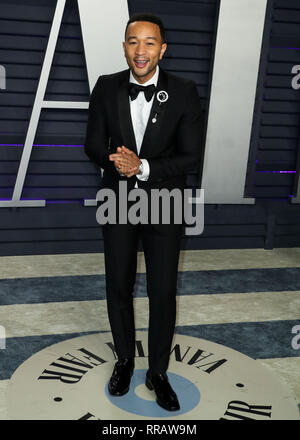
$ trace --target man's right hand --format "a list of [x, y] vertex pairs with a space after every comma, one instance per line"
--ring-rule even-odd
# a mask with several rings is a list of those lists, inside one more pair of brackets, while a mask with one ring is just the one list
[[139, 173], [139, 166], [141, 162], [137, 155], [132, 151], [128, 149], [124, 146], [120, 147], [117, 147], [117, 153], [109, 155], [109, 160], [114, 161], [114, 164], [119, 174], [122, 174], [129, 178]]

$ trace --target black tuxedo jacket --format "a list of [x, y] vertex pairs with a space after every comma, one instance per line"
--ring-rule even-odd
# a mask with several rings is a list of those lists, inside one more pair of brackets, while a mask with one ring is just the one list
[[[109, 161], [108, 155], [115, 152], [117, 147], [124, 145], [138, 155], [131, 118], [128, 90], [130, 69], [109, 75], [104, 75], [99, 77], [90, 97], [89, 113], [85, 144], [84, 148], [85, 152], [92, 161], [104, 170], [101, 187], [114, 189], [117, 194], [120, 180], [127, 180], [128, 192], [134, 187], [137, 180], [139, 187], [147, 191], [152, 188], [184, 188], [187, 174], [199, 169], [199, 164], [202, 157], [202, 139], [204, 123], [203, 119], [202, 103], [200, 99], [194, 82], [175, 76], [160, 69], [157, 87], [157, 92], [163, 90], [168, 93], [168, 100], [160, 105], [155, 94], [139, 157], [148, 160], [150, 168], [150, 174], [147, 181], [141, 181], [134, 176], [129, 179], [125, 176], [120, 176], [114, 166], [114, 162]], [[152, 122], [153, 117], [157, 112], [156, 123]]]

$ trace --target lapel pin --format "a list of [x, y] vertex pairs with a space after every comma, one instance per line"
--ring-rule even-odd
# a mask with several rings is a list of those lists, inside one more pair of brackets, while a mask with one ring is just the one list
[[[162, 90], [158, 92], [157, 93], [156, 97], [159, 102], [159, 106], [163, 103], [167, 101], [168, 99], [168, 93], [166, 91]], [[152, 119], [152, 123], [156, 123], [158, 114], [157, 111]]]
[[167, 101], [168, 99], [168, 93], [166, 91], [162, 90], [157, 93], [157, 100], [161, 103], [163, 103]]

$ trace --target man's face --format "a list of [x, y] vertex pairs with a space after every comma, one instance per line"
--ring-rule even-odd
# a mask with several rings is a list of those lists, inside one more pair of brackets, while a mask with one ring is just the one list
[[146, 82], [154, 75], [157, 64], [162, 58], [167, 47], [167, 44], [162, 42], [159, 26], [156, 24], [149, 22], [138, 21], [129, 24], [126, 34], [126, 39], [123, 45], [124, 52], [128, 65], [132, 72], [135, 79], [141, 84]]

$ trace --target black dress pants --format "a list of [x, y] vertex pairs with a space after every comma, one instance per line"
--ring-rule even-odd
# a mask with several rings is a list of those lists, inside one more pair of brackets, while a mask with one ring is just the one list
[[147, 293], [149, 300], [149, 322], [148, 337], [149, 369], [154, 373], [161, 373], [167, 371], [175, 325], [176, 315], [176, 292], [178, 265], [182, 225], [163, 225], [141, 224], [129, 224], [107, 224], [102, 226], [104, 241], [106, 279], [107, 309], [116, 352], [119, 358], [135, 356], [135, 329], [133, 303], [133, 293], [136, 276], [138, 244], [141, 239], [145, 258], [147, 287]]

